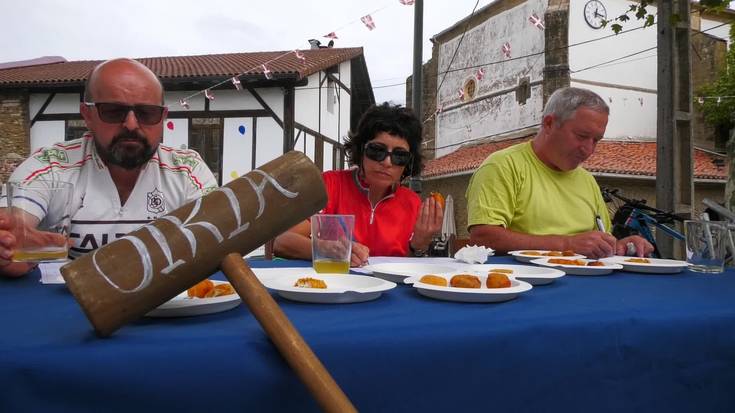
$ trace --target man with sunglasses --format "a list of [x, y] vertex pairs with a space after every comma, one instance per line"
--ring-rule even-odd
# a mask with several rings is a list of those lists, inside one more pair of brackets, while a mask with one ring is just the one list
[[580, 166], [594, 151], [598, 142], [604, 137], [610, 109], [601, 97], [589, 90], [569, 87], [555, 91], [549, 99], [543, 113], [541, 127], [534, 139], [491, 154], [472, 176], [467, 190], [470, 243], [488, 246], [502, 252], [527, 249], [538, 250], [571, 250], [595, 259], [615, 255], [626, 255], [629, 243], [635, 247], [638, 256], [649, 255], [653, 250], [653, 246], [640, 236], [633, 236], [618, 240], [609, 233], [611, 229], [608, 211], [594, 177]]
[[[74, 258], [115, 240], [142, 225], [168, 213], [216, 188], [217, 184], [212, 173], [197, 153], [191, 150], [176, 150], [162, 145], [163, 126], [168, 110], [163, 104], [163, 87], [156, 75], [144, 65], [132, 59], [113, 59], [96, 66], [88, 76], [80, 112], [89, 130], [82, 138], [37, 150], [16, 169], [10, 179], [15, 181], [58, 180], [73, 183], [74, 189], [70, 235], [70, 257]], [[15, 244], [12, 223], [4, 213], [0, 212], [0, 275], [20, 276], [33, 268], [30, 264], [10, 262]]]
[[[352, 250], [351, 266], [360, 266], [367, 263], [368, 256], [391, 256], [424, 255], [428, 248], [434, 235], [441, 230], [443, 215], [442, 207], [431, 197], [421, 201], [417, 194], [401, 185], [402, 179], [420, 174], [422, 163], [420, 148], [421, 140], [421, 124], [417, 117], [408, 109], [384, 103], [368, 109], [358, 123], [356, 131], [351, 133], [345, 144], [348, 162], [354, 166], [350, 170], [328, 171], [322, 174], [328, 197], [327, 205], [321, 212], [327, 214], [347, 214], [355, 216], [354, 240]], [[276, 255], [290, 258], [311, 259], [310, 224], [307, 220], [277, 238], [274, 247]]]

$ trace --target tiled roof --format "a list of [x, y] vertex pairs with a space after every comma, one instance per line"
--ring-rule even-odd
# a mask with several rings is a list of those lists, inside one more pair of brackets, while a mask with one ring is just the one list
[[[588, 160], [584, 162], [583, 167], [594, 174], [599, 173], [656, 177], [656, 142], [627, 142], [603, 140], [597, 146], [595, 152]], [[428, 161], [422, 174], [423, 178], [433, 178], [460, 173], [471, 173], [492, 153], [518, 143], [530, 140], [533, 136], [494, 142], [487, 142], [476, 145], [463, 147], [454, 152], [439, 158]], [[695, 148], [694, 155], [695, 168], [694, 179], [725, 180], [728, 176], [726, 157]]]
[[[250, 73], [263, 76], [262, 64], [277, 59], [267, 64], [267, 68], [272, 72], [274, 78], [285, 77], [297, 80], [363, 54], [362, 48], [323, 48], [300, 51], [305, 55], [305, 63], [297, 58], [294, 53], [282, 51], [220, 54], [189, 56], [155, 57], [135, 59], [147, 66], [163, 80], [184, 80], [188, 78], [228, 77], [240, 74], [248, 70], [253, 69]], [[59, 85], [67, 83], [77, 84], [85, 81], [90, 70], [101, 61], [71, 61], [6, 69], [0, 70], [0, 87]]]

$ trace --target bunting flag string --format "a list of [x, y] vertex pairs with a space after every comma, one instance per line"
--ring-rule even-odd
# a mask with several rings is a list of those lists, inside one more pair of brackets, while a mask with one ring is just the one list
[[479, 68], [476, 73], [475, 76], [478, 82], [479, 81], [483, 80], [484, 76], [485, 76], [485, 72], [483, 68]]
[[502, 46], [502, 51], [504, 55], [508, 58], [511, 58], [511, 46], [509, 42], [505, 42]]
[[265, 64], [262, 64], [261, 67], [263, 71], [264, 76], [269, 80], [273, 78], [272, 73]]
[[190, 107], [186, 99], [181, 98], [183, 99], [179, 99], [179, 104], [183, 107], [188, 110]]
[[376, 27], [372, 17], [368, 14], [360, 18], [360, 19], [367, 28], [368, 30], [372, 31]]
[[204, 90], [204, 94], [207, 99], [211, 101], [213, 101], [215, 98], [213, 94], [209, 88]]
[[231, 80], [232, 84], [235, 86], [236, 90], [240, 91], [243, 90], [242, 84], [241, 84], [240, 80], [236, 77], [232, 77]]
[[302, 51], [296, 50], [294, 52], [296, 58], [300, 60], [302, 64], [306, 65], [306, 58]]
[[545, 30], [545, 26], [543, 22], [538, 16], [536, 13], [532, 13], [528, 20], [532, 24], [536, 27], [541, 30]]

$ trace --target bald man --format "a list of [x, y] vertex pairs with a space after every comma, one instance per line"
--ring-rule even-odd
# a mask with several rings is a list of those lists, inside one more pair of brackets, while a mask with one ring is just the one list
[[[73, 183], [74, 189], [70, 235], [71, 245], [69, 255], [72, 259], [111, 242], [142, 225], [160, 217], [216, 188], [216, 179], [198, 154], [192, 150], [175, 150], [162, 144], [163, 125], [169, 110], [163, 105], [163, 88], [157, 76], [143, 64], [131, 59], [114, 59], [102, 63], [94, 68], [88, 77], [80, 112], [89, 130], [81, 139], [56, 144], [36, 151], [13, 172], [10, 181], [57, 180]], [[16, 242], [13, 225], [6, 211], [0, 210], [0, 275], [21, 276], [33, 268], [31, 264], [11, 262]], [[29, 211], [38, 223], [43, 219], [43, 214], [38, 211]], [[7, 205], [6, 198], [0, 198], [0, 208]]]

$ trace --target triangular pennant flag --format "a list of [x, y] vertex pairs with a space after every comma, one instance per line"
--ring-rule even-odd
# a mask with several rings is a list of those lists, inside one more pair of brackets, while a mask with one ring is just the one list
[[459, 99], [462, 101], [464, 101], [466, 95], [464, 89], [460, 89], [458, 92]]
[[414, 5], [414, 0], [399, 0], [399, 3], [405, 5]]
[[272, 73], [267, 67], [265, 64], [262, 64], [261, 67], [263, 69], [263, 73], [267, 80], [268, 79], [272, 79]]
[[484, 80], [483, 79], [485, 75], [485, 72], [483, 68], [479, 68], [476, 73], [475, 76], [478, 81]]
[[305, 54], [298, 50], [295, 50], [294, 53], [296, 58], [300, 60], [302, 64], [306, 64], [306, 59]]
[[331, 32], [327, 34], [323, 36], [323, 37], [331, 39], [338, 39], [338, 38], [335, 32]]
[[502, 51], [505, 55], [507, 58], [511, 58], [511, 46], [509, 42], [505, 42], [502, 47]]
[[538, 17], [536, 13], [532, 13], [528, 20], [535, 26], [541, 30], [545, 29], [545, 26], [541, 19]]
[[189, 109], [190, 107], [187, 101], [182, 98], [183, 99], [179, 99], [179, 104], [186, 109]]
[[369, 14], [360, 18], [360, 19], [367, 28], [371, 31], [376, 27], [374, 22], [371, 16]]
[[215, 98], [213, 94], [210, 90], [211, 89], [205, 89], [204, 92], [205, 96], [208, 100], [213, 101]]
[[231, 78], [231, 81], [237, 90], [239, 91], [243, 90], [243, 88], [240, 81], [237, 76]]

